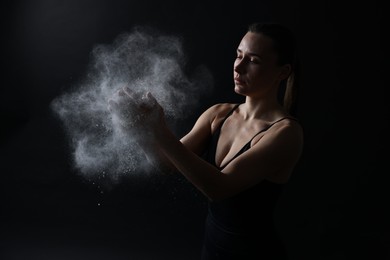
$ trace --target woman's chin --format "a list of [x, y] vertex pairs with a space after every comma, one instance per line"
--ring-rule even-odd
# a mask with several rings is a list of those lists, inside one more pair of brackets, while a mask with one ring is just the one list
[[235, 85], [234, 89], [235, 93], [239, 94], [240, 95], [244, 95], [244, 92], [241, 86], [239, 85]]

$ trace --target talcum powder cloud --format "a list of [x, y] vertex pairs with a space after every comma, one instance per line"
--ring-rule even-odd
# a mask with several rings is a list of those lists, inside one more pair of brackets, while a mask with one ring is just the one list
[[[86, 74], [83, 80], [72, 86], [65, 92], [52, 101], [52, 108], [62, 121], [72, 148], [72, 156], [75, 168], [84, 176], [92, 178], [103, 174], [108, 175], [112, 179], [117, 179], [121, 176], [139, 172], [147, 166], [144, 155], [131, 138], [124, 140], [118, 127], [112, 119], [108, 109], [108, 99], [121, 87], [125, 85], [136, 91], [150, 91], [162, 106], [168, 119], [174, 127], [180, 127], [177, 122], [189, 115], [189, 111], [195, 107], [204, 95], [210, 93], [213, 87], [213, 78], [206, 66], [199, 66], [189, 73], [184, 70], [187, 60], [180, 37], [161, 33], [156, 29], [140, 26], [136, 26], [132, 31], [120, 34], [111, 44], [100, 44], [95, 46], [91, 53], [91, 60]], [[139, 135], [144, 133], [133, 133]]]

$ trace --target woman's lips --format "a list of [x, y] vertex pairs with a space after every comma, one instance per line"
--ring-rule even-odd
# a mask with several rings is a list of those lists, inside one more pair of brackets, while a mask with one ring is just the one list
[[242, 85], [245, 83], [244, 81], [237, 78], [234, 79], [235, 84]]

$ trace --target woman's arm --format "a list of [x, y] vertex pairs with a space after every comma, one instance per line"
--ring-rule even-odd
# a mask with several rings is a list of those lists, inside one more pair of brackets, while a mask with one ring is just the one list
[[177, 169], [203, 193], [212, 201], [220, 200], [231, 196], [254, 185], [270, 175], [287, 166], [292, 169], [301, 154], [302, 136], [300, 126], [295, 124], [291, 124], [279, 128], [278, 130], [266, 135], [250, 149], [239, 156], [226, 166], [223, 171], [220, 171], [188, 149], [179, 141], [175, 137], [169, 129], [165, 127], [161, 128], [157, 136], [156, 141], [161, 150]]
[[[117, 102], [113, 101], [111, 103], [113, 113], [117, 116], [125, 131], [128, 126], [135, 128], [139, 131], [147, 131], [151, 143], [150, 147], [162, 154], [170, 163], [211, 200], [220, 200], [231, 196], [252, 186], [264, 179], [281, 171], [292, 170], [301, 153], [303, 139], [301, 126], [292, 119], [289, 124], [284, 123], [277, 126], [273, 131], [266, 134], [248, 150], [233, 160], [221, 171], [201, 158], [198, 153], [207, 141], [206, 137], [210, 136], [213, 123], [218, 112], [217, 106], [209, 110], [199, 118], [190, 134], [180, 140], [171, 132], [166, 123], [163, 109], [154, 98], [148, 93], [145, 103], [138, 104], [131, 93], [124, 90], [125, 95], [121, 95]], [[142, 116], [142, 123], [136, 122], [129, 122], [128, 111]], [[197, 138], [200, 144], [196, 143]]]
[[[232, 107], [232, 104], [220, 103], [212, 106], [205, 110], [199, 117], [190, 131], [180, 139], [180, 142], [189, 150], [199, 156], [202, 156], [206, 149], [209, 143], [213, 130], [218, 123], [218, 119], [221, 118], [221, 115], [225, 115]], [[163, 172], [177, 172], [175, 165], [168, 159], [158, 146], [150, 142], [145, 140], [141, 140], [139, 144], [143, 150], [148, 159], [155, 167], [160, 169]]]
[[[218, 104], [212, 106], [203, 112], [199, 117], [190, 131], [180, 139], [180, 142], [189, 150], [199, 156], [201, 156], [204, 152], [211, 136], [212, 128], [213, 123], [216, 115], [222, 111], [226, 110], [226, 106], [223, 104]], [[142, 139], [138, 141], [138, 144], [143, 151], [148, 160], [155, 168], [164, 173], [174, 173], [178, 172], [175, 165], [169, 160], [159, 146], [152, 142], [148, 139]]]

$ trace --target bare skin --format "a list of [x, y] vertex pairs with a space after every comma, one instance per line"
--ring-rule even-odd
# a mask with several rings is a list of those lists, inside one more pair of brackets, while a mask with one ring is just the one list
[[174, 135], [166, 125], [163, 109], [150, 93], [146, 98], [153, 105], [147, 107], [137, 104], [131, 91], [126, 88], [120, 91], [121, 102], [110, 101], [111, 110], [116, 113], [126, 110], [126, 106], [131, 106], [132, 110], [137, 109], [139, 114], [146, 115], [141, 128], [150, 131], [151, 137], [148, 142], [148, 151], [152, 147], [155, 152], [181, 173], [212, 201], [225, 199], [253, 186], [263, 180], [279, 183], [287, 182], [302, 152], [303, 140], [303, 132], [301, 126], [294, 120], [287, 118], [275, 124], [265, 132], [258, 135], [251, 143], [251, 148], [230, 162], [230, 160], [257, 132], [274, 122], [289, 115], [277, 101], [277, 90], [280, 82], [288, 77], [292, 67], [288, 64], [281, 66], [277, 65], [277, 56], [273, 49], [271, 39], [261, 34], [248, 32], [243, 38], [237, 50], [237, 58], [234, 64], [233, 74], [235, 83], [234, 88], [235, 92], [246, 97], [245, 102], [239, 106], [225, 122], [222, 128], [216, 151], [216, 164], [223, 167], [221, 171], [202, 159], [199, 155], [206, 149], [208, 139], [234, 104], [227, 103], [214, 105], [208, 109], [198, 118], [191, 131], [179, 140]]

